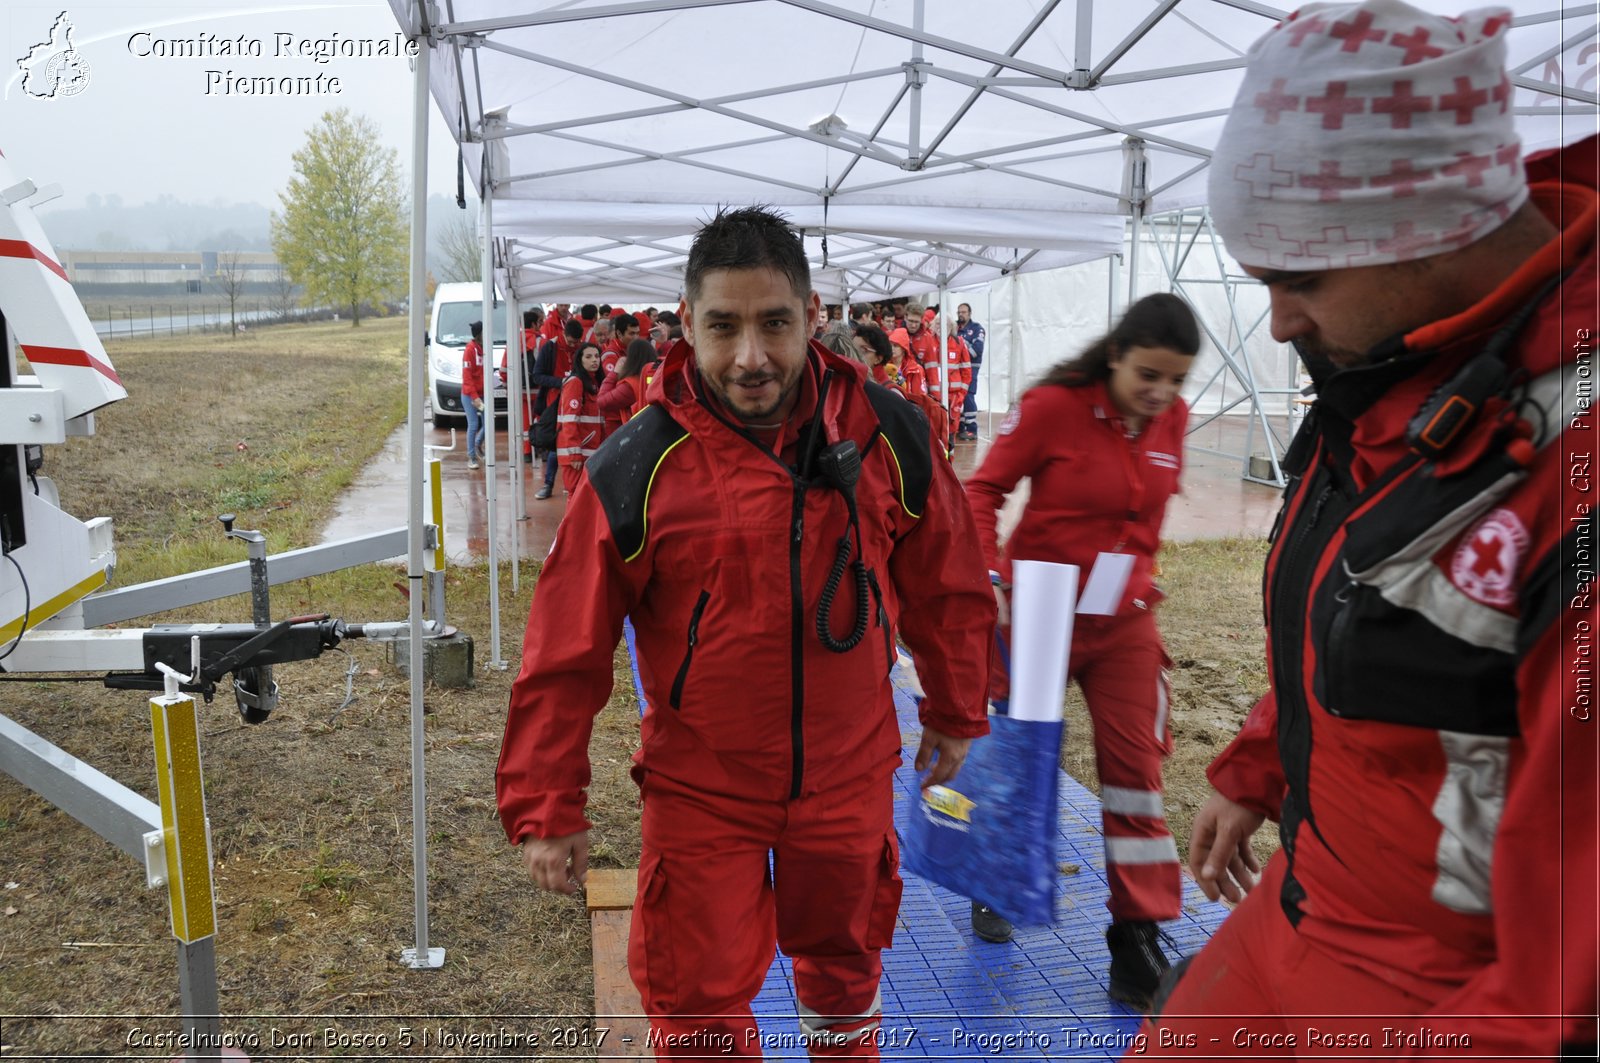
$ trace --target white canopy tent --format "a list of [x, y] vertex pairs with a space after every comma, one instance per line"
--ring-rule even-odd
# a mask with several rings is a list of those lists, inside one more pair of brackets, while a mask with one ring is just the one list
[[[423, 165], [428, 97], [442, 110], [483, 199], [486, 320], [496, 281], [510, 303], [541, 301], [674, 302], [689, 236], [719, 204], [765, 203], [779, 207], [806, 233], [819, 288], [830, 301], [972, 288], [1003, 278], [1010, 316], [1007, 399], [1025, 370], [1017, 343], [1020, 275], [1107, 259], [1105, 311], [1114, 309], [1121, 276], [1133, 291], [1151, 266], [1140, 251], [1161, 246], [1160, 272], [1201, 307], [1215, 355], [1243, 390], [1251, 415], [1268, 425], [1252, 342], [1261, 315], [1238, 307], [1238, 280], [1218, 255], [1213, 276], [1183, 278], [1204, 219], [1147, 226], [1150, 215], [1204, 208], [1206, 166], [1251, 42], [1289, 11], [1255, 0], [722, 0], [389, 0], [402, 31], [428, 44], [417, 60], [413, 210], [424, 211]], [[1596, 4], [1508, 0], [1515, 109], [1527, 150], [1556, 146], [1595, 130]], [[421, 218], [413, 227], [411, 425], [413, 627], [420, 626], [424, 271]], [[417, 826], [417, 966], [436, 966], [441, 957], [427, 946], [424, 840]], [[1081, 326], [1102, 314], [1087, 287], [1066, 302]], [[1414, 0], [1420, 7], [1455, 14], [1468, 0]], [[420, 743], [420, 694], [413, 689], [414, 741]], [[419, 647], [412, 646], [413, 686], [420, 688]], [[1193, 298], [1208, 283], [1223, 297]], [[497, 613], [491, 658], [500, 657]]]

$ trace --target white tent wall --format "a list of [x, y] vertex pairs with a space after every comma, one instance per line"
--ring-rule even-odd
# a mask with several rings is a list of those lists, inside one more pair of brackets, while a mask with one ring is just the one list
[[[1196, 418], [1218, 413], [1245, 417], [1253, 412], [1241, 374], [1252, 376], [1267, 415], [1282, 418], [1293, 413], [1292, 393], [1298, 386], [1292, 349], [1271, 339], [1262, 316], [1268, 307], [1265, 288], [1237, 274], [1231, 308], [1217, 254], [1204, 231], [1189, 245], [1195, 226], [1189, 218], [1175, 248], [1175, 223], [1164, 215], [1145, 224], [1136, 295], [1174, 291], [1191, 303], [1203, 325], [1202, 347], [1184, 390]], [[980, 410], [1004, 412], [1055, 363], [1075, 356], [1108, 330], [1127, 304], [1129, 247], [1124, 243], [1121, 254], [1071, 266], [1004, 277], [975, 288], [950, 290], [945, 301], [950, 312], [962, 301], [972, 305], [974, 318], [984, 325], [988, 336], [975, 399]], [[1231, 347], [1259, 322], [1243, 346], [1247, 363], [1236, 360], [1237, 374], [1223, 358], [1217, 342]], [[1168, 274], [1157, 240], [1163, 243], [1167, 262], [1182, 263], [1175, 282]], [[1219, 261], [1233, 269], [1224, 253]], [[931, 303], [935, 294], [922, 291]]]

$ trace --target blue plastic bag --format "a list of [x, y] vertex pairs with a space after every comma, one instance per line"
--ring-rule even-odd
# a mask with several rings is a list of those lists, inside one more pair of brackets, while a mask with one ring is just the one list
[[957, 777], [948, 785], [925, 789], [909, 811], [902, 845], [902, 860], [907, 868], [924, 879], [986, 904], [1016, 925], [1056, 925], [1058, 771], [1063, 722], [1024, 721], [991, 714], [989, 735], [974, 741]]

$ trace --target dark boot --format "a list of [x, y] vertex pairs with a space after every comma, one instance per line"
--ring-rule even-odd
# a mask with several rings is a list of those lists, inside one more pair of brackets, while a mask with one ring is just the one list
[[978, 902], [974, 901], [971, 908], [971, 923], [974, 934], [981, 939], [993, 943], [1005, 943], [1012, 939], [1014, 930], [1012, 924], [992, 908]]
[[1148, 1010], [1164, 973], [1170, 965], [1159, 944], [1160, 933], [1155, 923], [1148, 921], [1112, 922], [1105, 935], [1110, 953], [1109, 994], [1111, 998], [1142, 1010]]

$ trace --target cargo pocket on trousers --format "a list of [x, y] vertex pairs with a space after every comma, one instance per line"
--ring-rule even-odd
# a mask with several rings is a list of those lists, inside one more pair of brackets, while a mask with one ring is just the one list
[[659, 1014], [673, 1012], [679, 995], [673, 951], [671, 920], [666, 901], [667, 877], [658, 856], [648, 858], [642, 863], [629, 937], [628, 956], [629, 970], [647, 1013]]
[[865, 944], [868, 948], [882, 949], [891, 947], [904, 885], [898, 871], [898, 845], [895, 832], [891, 829], [885, 836], [877, 884], [874, 895]]

